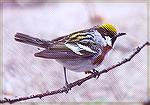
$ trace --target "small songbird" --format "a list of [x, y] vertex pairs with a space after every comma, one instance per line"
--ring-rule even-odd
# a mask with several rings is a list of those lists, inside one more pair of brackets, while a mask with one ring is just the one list
[[71, 71], [79, 72], [92, 73], [96, 71], [95, 68], [102, 64], [103, 59], [104, 61], [105, 56], [113, 47], [114, 43], [118, 37], [127, 34], [125, 33], [117, 33], [117, 30], [113, 25], [109, 24], [104, 24], [96, 26], [95, 26], [91, 28], [75, 32], [68, 35], [59, 37], [50, 41], [43, 40], [38, 38], [36, 38], [20, 33], [16, 33], [15, 36], [15, 40], [20, 42], [36, 46], [40, 47], [45, 48], [44, 50], [34, 54], [36, 58], [37, 57], [38, 57], [50, 59], [55, 59], [60, 63], [62, 64], [64, 68], [64, 72], [66, 85], [68, 84], [66, 73], [66, 69], [73, 70]]

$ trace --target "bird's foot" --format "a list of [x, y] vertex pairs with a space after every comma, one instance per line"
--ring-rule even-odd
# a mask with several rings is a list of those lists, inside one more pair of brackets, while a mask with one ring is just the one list
[[99, 71], [98, 71], [95, 69], [92, 70], [94, 71], [85, 71], [85, 74], [94, 74], [94, 78], [98, 79], [100, 75], [99, 76]]
[[71, 91], [71, 88], [68, 83], [67, 81], [65, 85], [63, 88], [65, 89], [65, 91], [66, 95], [69, 91], [70, 89]]
[[99, 72], [100, 71], [98, 71], [95, 69], [93, 69], [93, 73], [95, 74], [94, 78], [98, 79], [100, 75]]
[[93, 74], [93, 72], [91, 71], [85, 71], [85, 74]]

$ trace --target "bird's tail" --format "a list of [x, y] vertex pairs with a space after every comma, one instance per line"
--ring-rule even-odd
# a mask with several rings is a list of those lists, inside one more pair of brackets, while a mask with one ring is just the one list
[[16, 33], [15, 36], [14, 40], [15, 39], [17, 41], [28, 44], [40, 47], [45, 48], [46, 48], [50, 45], [52, 44], [50, 43], [52, 42], [43, 40], [36, 38], [32, 37], [28, 35], [20, 33]]

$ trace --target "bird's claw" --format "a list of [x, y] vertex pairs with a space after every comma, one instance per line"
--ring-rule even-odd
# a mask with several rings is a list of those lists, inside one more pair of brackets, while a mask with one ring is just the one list
[[100, 75], [99, 73], [100, 72], [94, 69], [93, 70], [94, 78], [98, 79]]
[[71, 91], [71, 89], [68, 84], [68, 83], [63, 87], [65, 90], [66, 95], [69, 91], [70, 89]]
[[100, 71], [95, 70], [94, 68], [93, 71], [86, 71], [85, 74], [94, 74], [94, 78], [98, 79], [100, 75], [99, 72]]

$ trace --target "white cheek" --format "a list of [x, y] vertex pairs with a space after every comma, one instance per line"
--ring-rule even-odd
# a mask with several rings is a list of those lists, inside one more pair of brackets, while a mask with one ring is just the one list
[[105, 35], [106, 41], [106, 43], [110, 46], [112, 46], [111, 39], [110, 37], [106, 36]]

